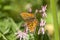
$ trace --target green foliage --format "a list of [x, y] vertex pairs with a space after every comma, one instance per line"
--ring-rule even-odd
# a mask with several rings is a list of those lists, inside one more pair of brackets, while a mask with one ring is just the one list
[[[20, 13], [24, 11], [26, 11], [28, 10], [24, 7], [28, 4], [31, 3], [33, 12], [34, 13], [36, 9], [41, 9], [41, 6], [46, 4], [43, 4], [46, 2], [44, 1], [43, 3], [43, 0], [0, 0], [0, 40], [18, 40], [16, 37], [15, 33], [17, 32], [17, 28], [21, 28], [20, 30], [22, 30], [21, 25], [22, 25], [23, 21], [24, 22], [20, 16]], [[37, 34], [38, 28], [37, 29], [35, 34], [31, 36], [30, 32], [28, 35], [28, 39], [31, 40], [40, 40], [38, 39], [42, 40], [41, 38], [43, 35], [42, 34], [40, 35]], [[44, 34], [44, 36], [43, 40], [44, 40], [49, 40], [49, 36], [46, 34]], [[37, 14], [37, 16], [36, 14], [37, 18], [39, 21], [40, 22], [41, 15]], [[46, 37], [46, 38], [45, 39], [45, 37]]]
[[[0, 19], [0, 32], [2, 34], [1, 37], [3, 37], [4, 39], [6, 39], [6, 37], [8, 37], [7, 39], [8, 40], [9, 38], [11, 38], [11, 37], [9, 37], [7, 36], [9, 34], [9, 35], [12, 35], [12, 38], [14, 35], [13, 34], [14, 34], [14, 31], [10, 29], [12, 29], [12, 27], [14, 28], [15, 27], [17, 26], [14, 26], [14, 27], [12, 26], [13, 24], [12, 23], [11, 20], [9, 18]], [[12, 31], [12, 32], [9, 32]], [[15, 30], [16, 30], [16, 29]], [[16, 32], [16, 31], [15, 32]], [[11, 33], [11, 34], [10, 33]], [[6, 37], [5, 36], [6, 36]], [[14, 38], [13, 39], [14, 39]]]

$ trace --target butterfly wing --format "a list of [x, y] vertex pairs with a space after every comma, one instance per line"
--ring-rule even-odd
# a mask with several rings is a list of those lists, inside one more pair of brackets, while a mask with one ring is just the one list
[[37, 26], [38, 22], [35, 18], [34, 20], [30, 21], [29, 21], [26, 23], [28, 28], [30, 32], [34, 32]]
[[25, 12], [23, 12], [20, 14], [23, 19], [25, 20], [33, 18], [35, 18], [34, 14]]

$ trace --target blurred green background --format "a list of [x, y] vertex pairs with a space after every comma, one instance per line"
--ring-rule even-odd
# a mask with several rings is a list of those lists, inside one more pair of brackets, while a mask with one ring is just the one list
[[[20, 40], [18, 39], [17, 39], [15, 35], [13, 34], [17, 31], [16, 30], [17, 25], [20, 29], [22, 18], [20, 17], [20, 13], [23, 12], [27, 12], [27, 10], [30, 6], [31, 8], [32, 6], [33, 14], [36, 9], [40, 9], [42, 5], [47, 5], [47, 10], [46, 13], [47, 11], [47, 15], [46, 22], [47, 22], [46, 25], [50, 26], [50, 29], [47, 29], [49, 32], [48, 31], [49, 35], [50, 36], [51, 36], [51, 39], [50, 40], [54, 40], [53, 39], [52, 35], [53, 37], [54, 31], [54, 29], [52, 25], [53, 25], [53, 17], [50, 6], [50, 0], [0, 0], [0, 40]], [[56, 7], [57, 5], [57, 10], [58, 22], [59, 26], [58, 24], [59, 28], [59, 33], [60, 31], [60, 0], [56, 0], [57, 4]], [[49, 37], [47, 37], [47, 39], [46, 38], [42, 40], [48, 40], [50, 39], [49, 38]], [[48, 30], [52, 29], [52, 31], [50, 31]], [[34, 39], [29, 39], [32, 40]], [[38, 40], [37, 38], [36, 40]], [[52, 26], [52, 27], [51, 28], [51, 26]], [[47, 26], [47, 28], [48, 28], [48, 27]], [[53, 33], [52, 34], [52, 32], [53, 32]], [[30, 38], [30, 35], [29, 36]]]

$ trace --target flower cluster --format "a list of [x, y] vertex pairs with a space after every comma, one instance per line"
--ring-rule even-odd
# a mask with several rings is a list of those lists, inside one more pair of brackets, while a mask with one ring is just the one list
[[42, 13], [42, 17], [40, 23], [40, 30], [39, 28], [38, 33], [39, 35], [42, 31], [42, 34], [46, 33], [44, 31], [44, 27], [46, 23], [47, 22], [43, 19], [46, 17], [47, 17], [46, 10], [47, 4], [46, 6], [42, 6], [42, 9], [38, 11], [41, 13]]
[[18, 39], [19, 37], [20, 39], [20, 40], [24, 39], [22, 40], [28, 40], [27, 36], [28, 38], [28, 34], [19, 30], [18, 31], [16, 34]]
[[38, 12], [42, 12], [42, 17], [47, 17], [46, 10], [47, 4], [46, 6], [42, 6], [42, 10], [41, 10]]

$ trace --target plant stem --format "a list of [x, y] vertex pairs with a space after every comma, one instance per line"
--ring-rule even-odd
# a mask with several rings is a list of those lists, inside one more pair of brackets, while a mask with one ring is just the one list
[[58, 25], [57, 15], [56, 6], [56, 0], [50, 0], [51, 11], [52, 13], [54, 26], [54, 32], [55, 32], [54, 36], [54, 40], [59, 40], [59, 36]]

